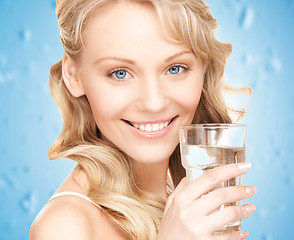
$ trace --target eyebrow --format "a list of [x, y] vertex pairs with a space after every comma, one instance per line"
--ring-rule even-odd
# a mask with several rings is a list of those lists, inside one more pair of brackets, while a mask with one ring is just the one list
[[119, 61], [129, 63], [127, 64], [135, 65], [136, 63], [135, 61], [127, 59], [116, 57], [104, 57], [102, 58], [101, 58], [96, 61], [95, 62], [94, 64], [96, 65], [97, 64], [104, 61], [111, 60]]
[[[101, 62], [109, 60], [113, 60], [123, 62], [125, 62], [131, 65], [136, 65], [136, 62], [132, 60], [123, 58], [115, 57], [104, 57], [99, 59], [94, 63], [95, 65], [100, 63]], [[186, 54], [193, 54], [193, 52], [189, 51], [182, 51], [184, 52], [180, 52], [173, 55], [169, 57], [165, 60], [165, 63], [172, 61], [173, 59]]]
[[182, 51], [184, 52], [180, 52], [176, 54], [171, 56], [172, 57], [168, 57], [165, 61], [166, 63], [172, 61], [173, 59], [186, 54], [193, 54], [193, 52], [189, 51]]

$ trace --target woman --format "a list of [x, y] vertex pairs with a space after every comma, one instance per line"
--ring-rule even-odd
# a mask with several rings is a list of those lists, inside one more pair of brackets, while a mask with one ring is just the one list
[[225, 62], [231, 51], [231, 45], [218, 42], [215, 38], [213, 32], [216, 27], [216, 20], [210, 15], [208, 7], [202, 0], [192, 1], [176, 0], [125, 1], [91, 0], [58, 0], [56, 10], [62, 43], [65, 50], [63, 59], [52, 67], [50, 73], [50, 90], [61, 112], [63, 120], [63, 131], [49, 150], [49, 159], [69, 158], [78, 162], [77, 166], [44, 207], [32, 225], [31, 232], [31, 239], [156, 239], [244, 239], [249, 233], [245, 231], [214, 235], [215, 231], [227, 223], [248, 217], [255, 209], [253, 204], [237, 207], [228, 207], [224, 210], [211, 213], [222, 204], [251, 197], [257, 190], [253, 187], [233, 187], [215, 190], [204, 196], [215, 185], [233, 177], [241, 175], [249, 170], [250, 164], [229, 165], [211, 170], [188, 185], [184, 179], [185, 173], [180, 162], [178, 143], [178, 127], [183, 124], [220, 122], [231, 123], [227, 108], [222, 98], [225, 84], [222, 80]]

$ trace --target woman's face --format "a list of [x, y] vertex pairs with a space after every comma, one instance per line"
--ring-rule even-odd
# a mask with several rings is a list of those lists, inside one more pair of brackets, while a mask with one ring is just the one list
[[200, 98], [202, 86], [202, 64], [200, 58], [195, 56], [190, 49], [185, 46], [173, 43], [164, 35], [159, 21], [155, 12], [151, 6], [125, 2], [108, 7], [94, 16], [88, 24], [84, 37], [85, 49], [82, 54], [78, 67], [78, 76], [82, 83], [84, 91], [88, 99], [96, 122], [104, 137], [112, 142], [136, 161], [153, 163], [168, 160], [178, 143], [178, 129], [180, 125], [191, 123]]

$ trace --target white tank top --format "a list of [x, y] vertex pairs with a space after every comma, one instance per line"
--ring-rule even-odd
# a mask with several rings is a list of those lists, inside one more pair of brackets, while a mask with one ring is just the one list
[[102, 210], [101, 206], [100, 206], [94, 202], [88, 197], [82, 194], [74, 192], [61, 192], [56, 194], [55, 194], [47, 201], [49, 201], [55, 198], [62, 196], [76, 196], [84, 199], [95, 205], [97, 207]]

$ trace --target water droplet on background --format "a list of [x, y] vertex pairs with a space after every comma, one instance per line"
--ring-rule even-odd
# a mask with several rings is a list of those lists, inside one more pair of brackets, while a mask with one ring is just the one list
[[242, 10], [239, 20], [239, 24], [241, 28], [245, 29], [249, 29], [252, 25], [254, 18], [254, 13], [253, 9], [249, 8], [250, 7], [246, 7]]
[[19, 36], [20, 40], [25, 41], [29, 41], [31, 39], [32, 35], [30, 31], [30, 30], [27, 29], [23, 29], [19, 32]]
[[[15, 177], [10, 175], [6, 176], [8, 175], [4, 175], [1, 177], [1, 181], [4, 183], [2, 184], [8, 188], [13, 188], [15, 187], [17, 183]], [[5, 163], [5, 160], [4, 161]]]
[[30, 167], [26, 165], [22, 167], [22, 169], [23, 173], [28, 174], [30, 171]]
[[273, 240], [273, 238], [271, 234], [267, 233], [262, 236], [262, 240]]
[[269, 59], [266, 65], [266, 67], [265, 67], [268, 72], [274, 72], [278, 73], [281, 72], [282, 68], [282, 65], [280, 61], [277, 57], [273, 57]]
[[28, 192], [23, 198], [20, 202], [20, 206], [22, 210], [26, 213], [33, 213], [35, 211], [37, 203], [37, 199], [36, 194], [32, 192]]
[[243, 63], [247, 65], [250, 65], [254, 63], [254, 57], [252, 55], [248, 54], [244, 55], [243, 54], [242, 61]]
[[292, 176], [286, 176], [285, 179], [285, 184], [287, 185], [291, 185], [289, 186], [294, 185], [294, 177]]

